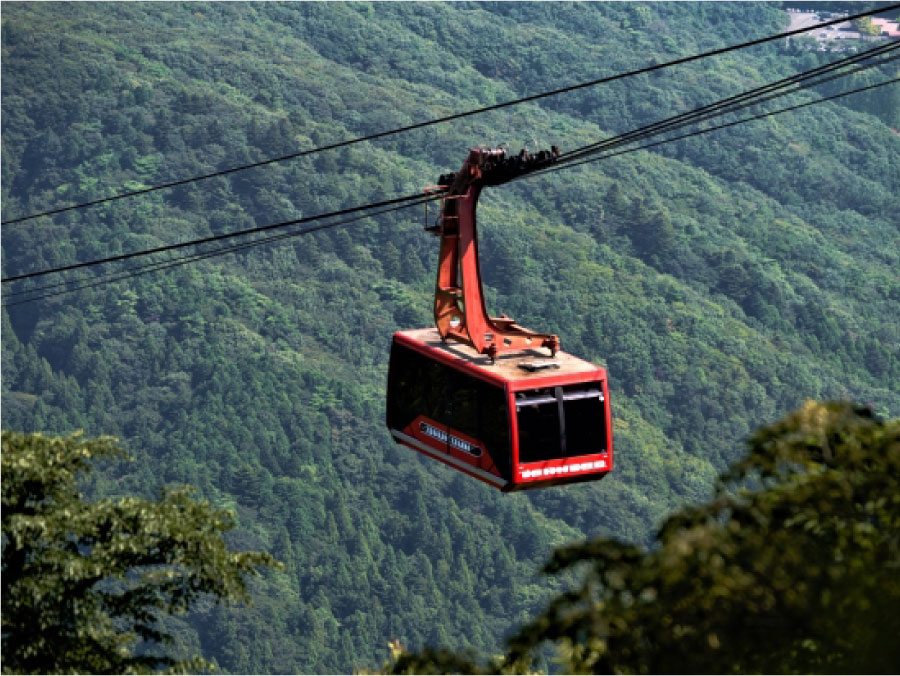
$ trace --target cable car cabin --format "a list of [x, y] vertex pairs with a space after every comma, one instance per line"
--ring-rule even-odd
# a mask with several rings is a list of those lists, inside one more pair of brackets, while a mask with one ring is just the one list
[[507, 492], [603, 478], [613, 467], [612, 428], [605, 369], [560, 351], [551, 359], [533, 349], [499, 357], [495, 362], [468, 345], [442, 341], [436, 327], [394, 333], [388, 381], [387, 424], [396, 441]]
[[459, 172], [442, 176], [439, 185], [425, 191], [442, 200], [437, 224], [425, 229], [441, 237], [434, 304], [435, 327], [394, 333], [388, 381], [387, 424], [396, 441], [506, 491], [601, 479], [613, 468], [612, 430], [606, 370], [560, 351], [559, 336], [531, 331], [505, 315], [490, 317], [485, 306], [479, 263], [475, 214], [478, 198], [484, 186], [499, 185], [518, 176], [546, 168], [560, 156], [556, 147], [532, 155], [524, 150], [511, 158], [503, 148], [473, 148]]

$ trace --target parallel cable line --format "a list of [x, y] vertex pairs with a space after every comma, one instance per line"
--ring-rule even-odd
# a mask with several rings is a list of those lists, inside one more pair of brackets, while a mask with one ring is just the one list
[[[574, 159], [584, 155], [596, 149], [607, 149], [610, 144], [619, 145], [641, 140], [653, 135], [689, 124], [701, 122], [717, 116], [736, 111], [771, 100], [780, 96], [792, 93], [893, 61], [898, 57], [889, 58], [862, 64], [860, 62], [887, 54], [900, 48], [900, 43], [889, 43], [843, 59], [766, 84], [688, 112], [671, 117], [596, 143], [561, 154], [561, 160]], [[836, 72], [850, 65], [856, 66], [844, 72]], [[835, 72], [831, 77], [822, 77]], [[787, 89], [795, 85], [800, 85], [793, 89]]]
[[[75, 281], [84, 283], [77, 286], [35, 296], [12, 302], [4, 302], [2, 307], [11, 307], [39, 300], [63, 295], [87, 288], [92, 288], [183, 265], [259, 246], [348, 224], [368, 218], [417, 206], [440, 198], [427, 196], [419, 201], [360, 215], [340, 221], [322, 224], [295, 231], [277, 234], [242, 243], [146, 264], [96, 278], [83, 278]], [[14, 296], [23, 295], [54, 288], [58, 288], [70, 284], [73, 280], [12, 293], [5, 295], [4, 299]]]
[[[783, 96], [797, 92], [812, 86], [816, 86], [843, 76], [843, 75], [833, 76], [807, 86], [788, 92], [768, 96], [716, 115], [707, 115], [692, 122], [672, 125], [653, 133], [620, 140], [610, 139], [611, 142], [582, 153], [568, 157], [565, 161], [554, 166], [561, 166], [567, 163], [582, 164], [579, 160], [600, 153], [607, 153], [602, 156], [607, 157], [618, 155], [623, 153], [607, 154], [610, 150], [640, 142], [653, 137], [707, 121], [716, 117], [742, 109], [756, 106]], [[736, 124], [758, 119], [768, 116], [765, 113], [737, 121]], [[775, 114], [804, 107], [809, 104], [804, 104], [778, 110], [771, 114]], [[822, 99], [815, 100], [809, 103], [816, 103], [834, 98], [839, 98], [846, 94], [838, 94]], [[880, 86], [888, 82], [851, 91], [846, 93], [855, 93]], [[687, 138], [698, 134], [691, 133], [673, 138], [672, 140]], [[722, 129], [734, 125], [726, 124], [710, 128], [710, 130]], [[860, 67], [845, 74], [851, 74], [867, 68]], [[885, 61], [893, 61], [900, 59], [899, 55]], [[652, 147], [660, 144], [654, 143], [640, 148]], [[533, 173], [540, 173], [544, 170], [537, 170]]]
[[726, 123], [637, 147], [601, 155], [567, 163], [559, 164], [525, 175], [519, 178], [529, 178], [577, 166], [643, 150], [668, 143], [693, 137], [753, 121], [796, 110], [854, 94], [875, 89], [883, 86], [900, 83], [900, 77], [893, 79], [799, 104], [785, 108]]
[[[440, 197], [424, 197], [417, 202], [358, 216], [344, 221], [324, 224], [293, 232], [283, 233], [256, 240], [201, 253], [190, 254], [176, 259], [148, 264], [124, 273], [117, 273], [117, 277], [109, 279], [99, 279], [81, 286], [18, 301], [11, 303], [3, 303], [3, 307], [10, 307], [42, 299], [66, 294], [85, 288], [99, 286], [150, 273], [249, 248], [282, 240], [341, 225], [372, 216], [417, 206]], [[764, 118], [818, 104], [891, 84], [900, 83], [900, 77], [778, 110], [731, 122], [645, 145], [572, 162], [556, 165], [540, 171], [524, 175], [514, 180], [521, 180], [568, 168], [638, 151]]]
[[[790, 86], [793, 82], [782, 85], [782, 91], [763, 96], [750, 97], [738, 103], [719, 104], [735, 99], [742, 98], [747, 94], [761, 90], [770, 89], [768, 85], [695, 110], [656, 122], [636, 130], [630, 131], [565, 153], [562, 160], [549, 167], [533, 170], [531, 174], [539, 174], [586, 156], [638, 142], [672, 131], [746, 108], [754, 106], [828, 82], [897, 60], [900, 56], [898, 55], [863, 64], [857, 64], [853, 68], [824, 77], [828, 72], [816, 68], [818, 80], [802, 83], [792, 90], [784, 90], [784, 86]], [[900, 47], [899, 42], [886, 48], [879, 48], [881, 56]], [[844, 60], [837, 68], [829, 68], [831, 72], [847, 66], [849, 62]], [[794, 78], [805, 78], [805, 74], [801, 73]]]
[[3, 283], [18, 281], [112, 262], [116, 262], [144, 256], [241, 236], [277, 229], [332, 217], [340, 216], [421, 199], [421, 193], [348, 208], [331, 212], [253, 228], [201, 238], [185, 242], [161, 246], [150, 249], [112, 256], [91, 261], [81, 262], [44, 270], [12, 276], [0, 280]]
[[77, 204], [48, 210], [0, 222], [0, 225], [9, 225], [33, 219], [97, 205], [238, 172], [253, 168], [295, 159], [316, 153], [348, 146], [467, 117], [578, 90], [672, 67], [789, 37], [825, 27], [878, 13], [893, 11], [900, 8], [898, 3], [818, 24], [813, 27], [801, 28], [714, 50], [638, 69], [505, 102], [442, 117], [315, 148], [197, 176], [172, 181], [162, 184]]
[[[563, 162], [575, 160], [587, 155], [641, 140], [657, 134], [759, 103], [818, 84], [884, 63], [886, 60], [860, 65], [856, 68], [812, 83], [802, 84], [803, 80], [816, 77], [899, 48], [900, 43], [883, 46], [756, 88], [695, 110], [672, 117], [612, 138], [565, 153]], [[172, 250], [294, 225], [417, 199], [418, 194], [291, 221], [253, 228], [191, 241], [80, 263], [4, 278], [2, 282], [13, 282], [40, 276]], [[758, 95], [799, 84], [796, 89], [775, 94], [763, 98]]]

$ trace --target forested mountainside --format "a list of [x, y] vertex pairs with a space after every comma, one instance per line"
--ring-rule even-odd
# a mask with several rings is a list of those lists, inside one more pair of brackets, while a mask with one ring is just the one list
[[[740, 454], [746, 433], [812, 397], [856, 399], [886, 416], [900, 416], [900, 231], [898, 225], [900, 87], [894, 86], [484, 192], [481, 203], [482, 259], [490, 308], [536, 330], [558, 333], [564, 350], [609, 366], [617, 469], [602, 482], [508, 496], [394, 445], [383, 425], [387, 357], [393, 330], [429, 325], [437, 240], [423, 232], [421, 210], [411, 210], [32, 303], [2, 309], [3, 429], [117, 435], [138, 462], [108, 465], [85, 489], [92, 495], [152, 494], [163, 485], [189, 483], [215, 504], [237, 510], [236, 547], [269, 551], [287, 566], [253, 583], [253, 608], [203, 607], [175, 626], [185, 653], [201, 652], [229, 672], [343, 672], [380, 665], [392, 638], [413, 649], [432, 643], [489, 654], [565, 580], [546, 580], [536, 572], [555, 546], [602, 534], [646, 544], [666, 513], [709, 496], [716, 474]], [[4, 3], [2, 18], [2, 219], [294, 152], [665, 61], [784, 30], [788, 16], [773, 3], [440, 3]], [[408, 195], [459, 168], [469, 147], [485, 144], [571, 148], [644, 125], [837, 58], [778, 42], [381, 140], [2, 228], [3, 277]], [[897, 76], [896, 64], [829, 84], [828, 94]]]

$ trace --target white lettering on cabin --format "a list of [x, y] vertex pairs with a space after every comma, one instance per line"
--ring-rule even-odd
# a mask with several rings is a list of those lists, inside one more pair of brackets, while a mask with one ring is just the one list
[[480, 448], [462, 439], [453, 435], [448, 435], [447, 432], [425, 422], [420, 422], [420, 431], [424, 434], [443, 443], [448, 444], [458, 450], [476, 457], [480, 456], [482, 452]]

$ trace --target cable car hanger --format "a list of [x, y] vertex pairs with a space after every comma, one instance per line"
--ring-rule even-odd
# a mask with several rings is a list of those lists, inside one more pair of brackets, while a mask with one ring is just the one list
[[440, 185], [425, 188], [427, 194], [441, 194], [440, 213], [435, 227], [426, 225], [425, 229], [441, 238], [434, 306], [435, 324], [443, 341], [452, 338], [472, 347], [489, 357], [493, 364], [501, 353], [537, 347], [548, 347], [552, 358], [561, 347], [556, 334], [538, 333], [518, 325], [506, 315], [491, 318], [486, 309], [479, 263], [476, 221], [477, 202], [483, 187], [502, 184], [522, 175], [551, 166], [559, 156], [559, 149], [553, 145], [550, 150], [543, 150], [533, 154], [523, 149], [518, 155], [508, 156], [505, 148], [472, 148], [460, 171], [440, 176]]
[[[561, 351], [558, 336], [524, 329], [507, 316], [490, 317], [486, 310], [479, 265], [475, 216], [478, 197], [484, 185], [498, 185], [529, 173], [546, 169], [558, 161], [557, 147], [532, 154], [525, 150], [512, 157], [502, 148], [473, 148], [459, 172], [439, 177], [439, 184], [425, 190], [441, 199], [441, 210], [436, 225], [425, 229], [441, 237], [434, 305], [435, 326], [394, 332], [388, 374], [386, 424], [396, 442], [506, 492], [599, 480], [613, 469], [613, 433], [606, 369]], [[550, 349], [550, 360], [537, 350]]]

